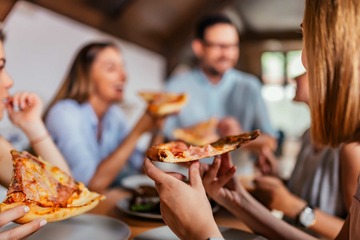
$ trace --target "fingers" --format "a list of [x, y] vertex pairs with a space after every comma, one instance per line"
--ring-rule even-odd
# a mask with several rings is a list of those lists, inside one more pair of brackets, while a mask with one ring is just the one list
[[15, 94], [11, 97], [11, 99], [10, 104], [12, 108], [13, 111], [18, 111], [23, 110], [27, 108], [32, 106], [37, 103], [40, 102], [38, 97], [34, 93], [26, 92], [20, 92]]
[[170, 176], [159, 169], [151, 162], [149, 158], [145, 158], [143, 167], [144, 169], [145, 174], [149, 176], [151, 179], [155, 181], [155, 183], [160, 184], [168, 178]]
[[186, 176], [183, 175], [183, 174], [175, 172], [167, 172], [168, 175], [170, 175], [179, 180], [184, 181], [186, 180]]
[[21, 205], [1, 213], [0, 216], [0, 227], [1, 227], [12, 221], [21, 217], [25, 215], [31, 209], [27, 206]]
[[43, 226], [46, 225], [47, 221], [43, 219], [37, 219], [28, 223], [12, 229], [4, 232], [0, 233], [0, 238], [4, 237], [4, 239], [22, 239], [33, 233]]
[[200, 163], [197, 161], [196, 161], [192, 163], [189, 169], [189, 175], [190, 185], [196, 187], [196, 188], [200, 187], [201, 188], [203, 187], [202, 182], [202, 180], [200, 174]]
[[203, 180], [204, 184], [209, 184], [215, 179], [216, 179], [218, 172], [220, 167], [221, 161], [219, 156], [216, 156], [214, 159], [213, 163], [210, 167], [209, 169], [204, 176]]

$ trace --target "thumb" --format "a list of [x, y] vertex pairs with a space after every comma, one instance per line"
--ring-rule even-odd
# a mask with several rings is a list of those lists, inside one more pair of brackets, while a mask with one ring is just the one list
[[190, 185], [196, 188], [204, 186], [202, 184], [202, 180], [200, 174], [200, 163], [198, 161], [191, 163], [189, 170], [189, 175]]

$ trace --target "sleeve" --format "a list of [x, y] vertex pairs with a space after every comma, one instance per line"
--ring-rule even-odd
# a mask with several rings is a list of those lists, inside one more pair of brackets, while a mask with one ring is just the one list
[[46, 119], [46, 125], [50, 134], [69, 165], [75, 179], [82, 182], [87, 185], [95, 172], [97, 167], [97, 153], [95, 148], [91, 146], [90, 141], [84, 141], [84, 139], [89, 139], [83, 126], [81, 114], [76, 107], [68, 106], [55, 105], [49, 112]]
[[273, 128], [269, 117], [265, 102], [262, 96], [261, 91], [261, 85], [254, 80], [254, 90], [253, 88], [254, 95], [253, 93], [254, 99], [253, 98], [255, 114], [254, 112], [254, 129], [260, 129], [265, 133], [274, 137], [278, 137], [276, 132]]

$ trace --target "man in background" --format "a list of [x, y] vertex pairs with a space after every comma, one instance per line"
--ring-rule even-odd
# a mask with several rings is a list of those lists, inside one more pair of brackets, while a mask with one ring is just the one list
[[166, 90], [172, 92], [185, 92], [189, 94], [189, 101], [179, 114], [175, 116], [169, 117], [165, 125], [164, 132], [167, 138], [172, 139], [172, 133], [174, 129], [193, 125], [199, 122], [215, 117], [219, 119], [218, 132], [221, 136], [238, 134], [242, 132], [258, 129], [262, 131], [261, 137], [252, 145], [259, 149], [265, 144], [269, 146], [274, 150], [276, 143], [275, 139], [276, 133], [271, 126], [264, 101], [261, 95], [261, 85], [258, 79], [254, 76], [234, 69], [239, 59], [239, 35], [236, 26], [232, 23], [230, 19], [222, 15], [213, 15], [204, 18], [198, 24], [195, 38], [192, 43], [192, 49], [199, 62], [199, 66], [188, 72], [176, 76], [170, 79], [166, 86]]

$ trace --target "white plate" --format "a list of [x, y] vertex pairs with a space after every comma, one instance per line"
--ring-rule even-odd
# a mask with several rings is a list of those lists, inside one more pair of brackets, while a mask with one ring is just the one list
[[[135, 240], [179, 240], [179, 239], [171, 230], [168, 226], [162, 226], [143, 233], [132, 239]], [[242, 239], [243, 240], [264, 240], [266, 239], [258, 235], [235, 229], [223, 227], [220, 227], [220, 230], [224, 238], [224, 239], [229, 240], [233, 239], [234, 240]]]
[[[129, 208], [131, 197], [127, 197], [129, 198], [124, 198], [117, 202], [117, 207], [123, 212], [129, 215], [139, 217], [150, 219], [158, 220], [162, 220], [162, 218], [161, 214], [151, 213], [147, 213], [132, 211]], [[213, 213], [217, 212], [220, 208], [220, 206], [219, 205], [215, 203], [212, 208]]]
[[134, 175], [127, 177], [126, 176], [123, 180], [122, 178], [121, 184], [124, 188], [131, 189], [136, 189], [140, 186], [144, 185], [148, 186], [152, 186], [155, 187], [155, 184], [153, 180], [148, 177], [149, 176], [142, 174], [138, 174], [140, 175]]
[[[31, 240], [86, 240], [96, 240], [100, 239], [113, 240], [125, 240], [129, 239], [131, 233], [129, 227], [123, 222], [116, 219], [104, 216], [91, 214], [84, 214], [79, 216], [57, 222], [49, 223], [42, 228], [31, 236], [26, 239]], [[9, 229], [19, 225], [13, 223], [8, 225], [1, 229], [2, 230]]]

